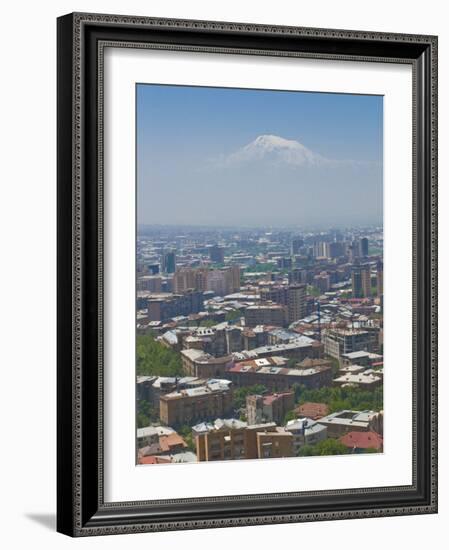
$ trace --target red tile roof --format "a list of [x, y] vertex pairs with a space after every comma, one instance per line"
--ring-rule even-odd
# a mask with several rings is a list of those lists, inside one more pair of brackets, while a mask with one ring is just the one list
[[360, 449], [366, 449], [373, 448], [377, 450], [382, 450], [383, 446], [383, 439], [380, 435], [375, 432], [371, 431], [365, 432], [354, 432], [354, 431], [346, 434], [340, 438], [340, 442], [349, 448]]
[[163, 452], [171, 451], [174, 448], [179, 447], [186, 448], [187, 445], [182, 437], [178, 433], [174, 433], [166, 436], [161, 436], [159, 439], [159, 443], [161, 448]]
[[329, 413], [329, 408], [327, 404], [321, 403], [307, 402], [297, 408], [296, 412], [301, 415], [311, 419], [316, 420], [328, 415]]
[[155, 464], [170, 463], [171, 459], [167, 457], [155, 456], [146, 456], [144, 457], [139, 457], [138, 462], [140, 464]]

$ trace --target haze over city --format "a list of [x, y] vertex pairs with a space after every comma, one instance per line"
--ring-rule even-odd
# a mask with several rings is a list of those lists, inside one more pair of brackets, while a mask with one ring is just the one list
[[381, 224], [382, 218], [382, 98], [377, 96], [271, 91], [175, 86], [137, 85], [137, 158], [138, 224], [249, 226], [340, 226]]

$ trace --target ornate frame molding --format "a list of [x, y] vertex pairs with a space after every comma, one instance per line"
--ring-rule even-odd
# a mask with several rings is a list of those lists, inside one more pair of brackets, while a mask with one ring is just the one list
[[[59, 404], [58, 447], [58, 531], [75, 536], [83, 536], [165, 530], [188, 529], [430, 513], [437, 512], [437, 38], [433, 36], [277, 26], [78, 13], [60, 18], [58, 24], [58, 133], [58, 256], [58, 315], [60, 327], [58, 335], [58, 398]], [[102, 398], [103, 343], [102, 339], [103, 279], [103, 155], [102, 142], [103, 120], [103, 53], [106, 46], [133, 48], [149, 48], [220, 53], [303, 57], [413, 64], [414, 123], [413, 183], [414, 191], [414, 252], [413, 256], [414, 320], [414, 482], [412, 486], [302, 493], [259, 494], [256, 499], [269, 501], [297, 497], [366, 497], [381, 492], [399, 497], [395, 503], [383, 507], [380, 503], [331, 511], [312, 506], [313, 510], [285, 513], [240, 513], [237, 508], [233, 517], [194, 517], [182, 520], [153, 518], [149, 510], [153, 506], [185, 505], [186, 510], [193, 504], [242, 503], [256, 500], [253, 495], [198, 499], [113, 503], [103, 503], [102, 458], [103, 423]], [[417, 464], [418, 438], [416, 421], [418, 390], [418, 348], [426, 359], [425, 373], [429, 418], [419, 420], [428, 424], [429, 438], [425, 440], [428, 484], [425, 498], [412, 498], [422, 487], [423, 480]], [[211, 35], [218, 43], [222, 37], [244, 40], [263, 39], [266, 44], [278, 38], [301, 40], [309, 49], [282, 48], [277, 41], [264, 48], [208, 44]], [[93, 360], [93, 344], [86, 330], [86, 300], [95, 298], [98, 317], [96, 339], [95, 376], [86, 373], [86, 362]], [[176, 31], [193, 35], [206, 42], [200, 45], [178, 44], [175, 37]], [[132, 33], [132, 29], [150, 33], [148, 41], [121, 39], [121, 33]], [[85, 414], [97, 414], [96, 434], [90, 431], [87, 438]], [[93, 252], [86, 245], [85, 236], [87, 232], [96, 238], [95, 255], [96, 270], [92, 274]], [[84, 450], [96, 439], [96, 462], [88, 464]], [[315, 51], [318, 41], [323, 47], [331, 42], [339, 45], [341, 53]], [[97, 116], [89, 132], [86, 111], [94, 104]], [[151, 41], [151, 31], [161, 31], [171, 42]], [[92, 201], [95, 193], [95, 212], [86, 213], [86, 201]], [[424, 326], [416, 324], [418, 310], [425, 313]], [[426, 251], [418, 247], [418, 239], [430, 245]], [[96, 482], [95, 489], [87, 489], [86, 483]], [[345, 50], [345, 41], [357, 51]], [[89, 43], [88, 34], [98, 32]], [[427, 255], [428, 266], [424, 265], [423, 253]], [[73, 130], [67, 139], [67, 125]], [[97, 183], [92, 192], [92, 179]], [[384, 55], [390, 51], [399, 55]]]

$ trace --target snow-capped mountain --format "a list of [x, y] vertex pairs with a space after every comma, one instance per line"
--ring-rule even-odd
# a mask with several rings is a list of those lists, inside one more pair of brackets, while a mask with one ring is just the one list
[[327, 159], [312, 151], [299, 142], [294, 140], [290, 140], [274, 135], [260, 135], [256, 139], [229, 156], [228, 159], [231, 162], [245, 162], [265, 160], [299, 166], [312, 165], [321, 165], [327, 162]]

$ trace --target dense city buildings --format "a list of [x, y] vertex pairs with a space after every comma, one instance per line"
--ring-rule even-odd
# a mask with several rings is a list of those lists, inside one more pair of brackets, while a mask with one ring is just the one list
[[184, 292], [188, 290], [193, 290], [201, 292], [211, 291], [218, 296], [224, 296], [240, 290], [240, 268], [236, 264], [228, 267], [218, 269], [182, 267], [177, 269], [173, 277], [173, 286], [174, 292]]
[[287, 365], [287, 361], [281, 357], [267, 357], [269, 358], [251, 360], [238, 362], [229, 368], [227, 375], [236, 387], [247, 386], [261, 385], [265, 387], [270, 391], [287, 391], [292, 388], [295, 384], [302, 385], [306, 388], [310, 389], [330, 386], [332, 383], [332, 367], [328, 366], [307, 367], [303, 368], [298, 364], [290, 369]]
[[[139, 464], [152, 464], [291, 457], [328, 453], [337, 445], [348, 453], [381, 452], [383, 448], [383, 281], [382, 232], [380, 228], [296, 232], [255, 229], [175, 228], [147, 228], [139, 233], [136, 287], [138, 452], [136, 459]], [[360, 411], [359, 402], [371, 409]], [[346, 409], [335, 410], [339, 402]]]

